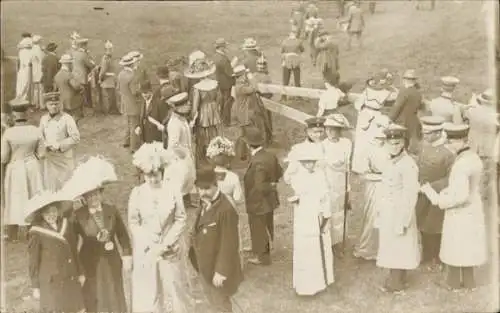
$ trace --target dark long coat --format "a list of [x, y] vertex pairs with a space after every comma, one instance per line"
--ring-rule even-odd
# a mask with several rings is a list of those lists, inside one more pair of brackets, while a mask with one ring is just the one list
[[202, 215], [200, 211], [195, 222], [192, 235], [191, 246], [189, 252], [189, 257], [193, 266], [207, 283], [212, 284], [213, 277], [216, 272], [227, 278], [220, 290], [228, 295], [234, 295], [243, 279], [243, 273], [241, 267], [239, 250], [238, 215], [234, 208], [225, 195], [220, 192], [217, 198], [211, 202], [211, 208]]
[[84, 274], [77, 255], [77, 238], [74, 227], [74, 220], [66, 218], [59, 218], [57, 222], [58, 229], [54, 230], [50, 225], [41, 218], [32, 223], [29, 233], [29, 241], [28, 245], [29, 261], [29, 271], [32, 287], [40, 289], [40, 312], [78, 312], [84, 309], [84, 303], [81, 286], [78, 280], [79, 276]]
[[[416, 162], [419, 169], [419, 184], [429, 183], [438, 193], [448, 185], [448, 177], [455, 158], [453, 153], [441, 144], [435, 145], [423, 141], [420, 146], [419, 152], [416, 158]], [[416, 209], [417, 223], [419, 230], [425, 233], [436, 234], [440, 234], [442, 230], [444, 215], [444, 211], [438, 207], [433, 205], [424, 194], [420, 193], [417, 200]]]
[[78, 234], [82, 237], [82, 244], [79, 255], [82, 266], [86, 274], [86, 279], [83, 289], [83, 295], [87, 312], [127, 312], [122, 275], [122, 264], [121, 257], [117, 248], [119, 244], [122, 249], [123, 256], [131, 256], [131, 250], [130, 238], [124, 223], [117, 209], [111, 205], [102, 204], [102, 218], [105, 228], [109, 231], [114, 247], [112, 250], [108, 251], [104, 249], [104, 243], [97, 241], [96, 236], [100, 229], [97, 224], [94, 218], [89, 212], [86, 206], [79, 209], [75, 214], [76, 218], [75, 229]]
[[418, 112], [424, 108], [423, 105], [421, 93], [417, 86], [412, 86], [412, 87], [400, 89], [394, 105], [392, 107], [389, 113], [389, 118], [395, 123], [405, 127], [408, 129], [408, 135], [410, 139], [416, 141], [421, 135], [421, 127], [418, 115]]
[[173, 86], [169, 83], [164, 83], [154, 90], [150, 106], [146, 110], [146, 104], [142, 105], [140, 114], [142, 137], [142, 141], [148, 143], [155, 141], [163, 142], [162, 133], [154, 124], [148, 121], [148, 115], [161, 123], [162, 123], [167, 116], [169, 110], [169, 106], [165, 101], [169, 98], [177, 93]]
[[260, 149], [255, 155], [251, 157], [250, 162], [244, 176], [244, 187], [246, 210], [248, 214], [265, 214], [274, 211], [279, 205], [279, 199], [277, 190], [275, 185], [281, 178], [283, 174], [283, 170], [276, 156], [265, 149]]

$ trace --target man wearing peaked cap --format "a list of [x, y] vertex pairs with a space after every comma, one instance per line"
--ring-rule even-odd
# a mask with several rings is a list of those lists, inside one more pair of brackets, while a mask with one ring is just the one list
[[71, 114], [77, 123], [83, 116], [83, 102], [84, 102], [82, 90], [82, 86], [75, 78], [73, 71], [73, 58], [68, 54], [63, 54], [60, 59], [59, 62], [61, 66], [54, 78], [54, 83], [60, 93], [61, 101], [62, 106], [66, 113]]
[[168, 99], [167, 102], [173, 110], [166, 126], [166, 131], [168, 134], [167, 148], [178, 146], [182, 146], [193, 154], [193, 139], [190, 125], [187, 118], [191, 110], [191, 106], [188, 99], [188, 93], [184, 92], [173, 96]]
[[45, 156], [42, 160], [44, 173], [44, 184], [45, 188], [56, 191], [59, 190], [71, 175], [76, 165], [76, 155], [75, 148], [80, 140], [80, 133], [73, 117], [64, 111], [60, 103], [60, 94], [56, 92], [52, 92], [44, 95], [48, 113], [42, 116], [40, 120], [40, 128], [42, 131], [42, 138], [45, 149]]
[[488, 254], [487, 244], [488, 244], [485, 222], [485, 214], [482, 199], [480, 194], [484, 165], [477, 153], [468, 147], [467, 139], [469, 128], [466, 124], [445, 124], [444, 129], [447, 135], [447, 148], [457, 155], [451, 167], [446, 188], [440, 191], [435, 190], [429, 185], [422, 186], [421, 190], [433, 205], [437, 205], [444, 213], [441, 244], [439, 255], [440, 260], [447, 265], [447, 272], [446, 283], [442, 284], [446, 289], [472, 289], [476, 287], [474, 276], [474, 267], [483, 265], [487, 262]]
[[[419, 183], [422, 185], [428, 183], [436, 190], [440, 191], [446, 187], [450, 171], [455, 157], [453, 153], [445, 147], [444, 125], [445, 121], [443, 117], [430, 115], [432, 116], [424, 116], [420, 118], [422, 126], [423, 139], [415, 159], [419, 170]], [[420, 193], [417, 202], [415, 210], [417, 219], [417, 225], [421, 233], [422, 247], [422, 256], [423, 262], [427, 263], [429, 271], [439, 271], [440, 265], [439, 255], [444, 214], [444, 211], [437, 206], [431, 203], [424, 194]]]
[[417, 113], [424, 109], [422, 102], [422, 95], [417, 82], [417, 76], [415, 70], [411, 69], [405, 71], [402, 80], [403, 84], [403, 88], [401, 88], [391, 109], [388, 115], [393, 122], [402, 125], [408, 129], [407, 145], [408, 144], [410, 152], [415, 153], [418, 148], [418, 143], [420, 135], [420, 123], [418, 119]]
[[[415, 207], [420, 186], [418, 180], [418, 168], [415, 162], [405, 149], [407, 133], [407, 128], [392, 124], [385, 131], [387, 139], [385, 143], [390, 159], [382, 174], [382, 182], [385, 187], [381, 189], [380, 198], [384, 205], [379, 214], [377, 222], [379, 230], [379, 244], [376, 265], [382, 268], [389, 269], [389, 274], [381, 290], [387, 292], [399, 292], [405, 290], [407, 283], [407, 271], [418, 268], [421, 259], [418, 232], [415, 214]], [[398, 251], [396, 258], [394, 251]]]
[[446, 76], [441, 78], [442, 87], [441, 88], [441, 95], [428, 103], [427, 111], [434, 115], [440, 116], [444, 118], [445, 122], [461, 123], [463, 122], [462, 113], [462, 109], [459, 104], [454, 101], [453, 96], [453, 92], [460, 81], [458, 78], [450, 76]]
[[117, 70], [115, 61], [113, 59], [113, 45], [108, 39], [104, 45], [105, 52], [101, 59], [98, 76], [98, 83], [101, 90], [102, 104], [101, 111], [105, 114], [111, 113], [116, 115], [120, 113], [117, 105], [116, 92], [116, 80]]

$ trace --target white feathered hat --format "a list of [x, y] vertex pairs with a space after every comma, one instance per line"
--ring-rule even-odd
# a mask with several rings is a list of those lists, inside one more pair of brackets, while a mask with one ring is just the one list
[[144, 143], [134, 154], [132, 163], [144, 173], [150, 173], [159, 170], [163, 169], [172, 159], [172, 153], [163, 148], [163, 143], [159, 142], [153, 142], [151, 143]]

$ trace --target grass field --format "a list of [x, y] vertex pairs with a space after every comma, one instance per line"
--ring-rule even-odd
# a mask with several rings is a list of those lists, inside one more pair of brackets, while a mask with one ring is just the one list
[[[46, 41], [55, 41], [60, 45], [59, 53], [69, 48], [69, 35], [74, 29], [89, 38], [91, 53], [100, 59], [105, 39], [110, 39], [114, 44], [117, 58], [131, 50], [139, 50], [145, 53], [144, 61], [152, 74], [155, 65], [162, 63], [168, 58], [187, 54], [197, 48], [212, 54], [212, 44], [217, 37], [223, 37], [231, 43], [231, 53], [236, 55], [244, 38], [251, 36], [256, 39], [268, 58], [272, 77], [278, 84], [281, 80], [279, 45], [289, 30], [288, 19], [293, 2], [282, 1], [222, 2], [124, 3], [102, 2], [31, 2], [2, 2], [2, 46], [8, 55], [14, 55], [21, 32], [28, 31], [43, 35]], [[340, 66], [342, 79], [357, 81], [353, 90], [359, 91], [368, 75], [384, 67], [400, 73], [407, 68], [417, 69], [423, 91], [429, 99], [439, 93], [439, 76], [451, 74], [462, 79], [457, 91], [458, 100], [465, 103], [473, 92], [480, 92], [488, 86], [488, 55], [484, 25], [480, 16], [480, 1], [471, 1], [458, 4], [451, 1], [438, 1], [436, 11], [415, 11], [411, 1], [380, 1], [377, 14], [368, 17], [363, 49], [346, 50], [344, 33], [336, 33], [341, 47]], [[401, 312], [493, 312], [493, 296], [499, 292], [487, 283], [492, 271], [486, 266], [476, 272], [484, 286], [471, 293], [451, 293], [435, 286], [434, 282], [442, 278], [440, 274], [431, 274], [420, 268], [411, 274], [411, 286], [406, 295], [396, 296], [381, 293], [378, 288], [386, 274], [372, 263], [359, 263], [349, 257], [335, 263], [336, 283], [325, 292], [311, 299], [295, 297], [292, 287], [292, 211], [285, 200], [290, 194], [290, 189], [281, 182], [279, 188], [283, 204], [276, 214], [276, 239], [273, 252], [274, 265], [264, 268], [246, 266], [245, 280], [235, 298], [240, 307], [247, 313], [270, 312], [274, 313], [317, 312], [372, 312], [376, 313]], [[106, 191], [107, 199], [121, 208], [125, 214], [129, 192], [135, 183], [130, 154], [121, 147], [125, 123], [121, 117], [89, 117], [81, 122], [82, 143], [77, 147], [80, 154], [102, 154], [114, 160], [121, 182]], [[24, 244], [8, 244], [6, 248], [6, 261], [7, 313], [34, 309], [35, 302], [22, 300], [30, 291], [27, 273], [26, 249]], [[276, 116], [274, 120], [276, 141], [280, 143], [277, 152], [281, 157], [289, 145], [302, 139], [302, 129], [297, 123]], [[360, 225], [359, 196], [354, 190], [354, 209], [350, 217], [348, 255]], [[335, 2], [323, 2], [319, 4], [327, 27], [334, 30], [336, 11]], [[303, 82], [305, 86], [320, 86], [321, 80], [308, 61], [303, 69]], [[305, 101], [288, 103], [308, 113], [315, 113], [315, 104]], [[248, 243], [247, 219], [242, 214], [242, 221], [245, 225], [244, 241]], [[94, 6], [104, 6], [104, 11], [93, 11]], [[198, 312], [209, 312], [203, 308]]]

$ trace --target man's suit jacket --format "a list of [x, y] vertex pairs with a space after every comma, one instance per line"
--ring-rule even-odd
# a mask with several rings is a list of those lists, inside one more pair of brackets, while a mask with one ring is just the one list
[[72, 73], [65, 69], [61, 68], [57, 73], [54, 78], [54, 83], [60, 93], [60, 100], [65, 110], [72, 110], [81, 106], [82, 105], [82, 101], [80, 93], [81, 84], [75, 80]]
[[164, 101], [174, 95], [175, 95], [176, 91], [171, 85], [170, 83], [164, 83], [155, 89], [153, 93], [152, 99], [150, 105], [146, 109], [146, 102], [141, 106], [141, 110], [140, 114], [142, 137], [143, 142], [149, 142], [157, 141], [162, 142], [162, 132], [154, 125], [148, 120], [149, 116], [162, 123], [166, 116], [169, 110], [168, 104]]
[[206, 204], [201, 204], [202, 209], [198, 214], [192, 234], [191, 246], [189, 250], [189, 257], [193, 266], [207, 282], [211, 283], [213, 277], [216, 272], [227, 278], [220, 290], [227, 295], [233, 295], [237, 290], [239, 285], [243, 279], [243, 275], [240, 262], [239, 248], [238, 215], [231, 203], [223, 193], [219, 191], [218, 196], [210, 204], [210, 209], [206, 211], [202, 216], [201, 212], [205, 209]]
[[139, 82], [136, 76], [135, 71], [129, 68], [125, 68], [120, 71], [117, 78], [118, 84], [118, 88], [121, 101], [124, 112], [123, 111], [124, 115], [133, 116], [139, 116], [141, 109], [140, 102], [141, 104], [141, 95], [139, 89]]
[[234, 84], [235, 80], [233, 76], [233, 69], [231, 63], [229, 59], [226, 55], [216, 52], [213, 57], [216, 66], [216, 70], [215, 74], [218, 85], [221, 90], [230, 90]]
[[88, 76], [91, 70], [94, 68], [95, 64], [90, 57], [87, 52], [81, 49], [73, 50], [72, 54], [73, 58], [73, 73], [76, 80], [78, 82], [81, 84], [88, 84]]
[[422, 97], [421, 93], [416, 86], [414, 86], [407, 88], [403, 88], [400, 90], [395, 102], [391, 109], [389, 113], [389, 117], [394, 123], [398, 124], [407, 128], [409, 137], [416, 137], [420, 136], [420, 124], [418, 116], [418, 111], [423, 109]]
[[42, 61], [42, 83], [44, 87], [44, 91], [47, 92], [52, 91], [54, 87], [54, 78], [60, 68], [60, 64], [58, 58], [54, 53], [48, 52]]
[[263, 214], [271, 212], [278, 207], [279, 203], [278, 194], [276, 188], [276, 184], [281, 178], [283, 174], [283, 170], [276, 156], [265, 149], [261, 149], [252, 157], [244, 176], [244, 190], [245, 194], [246, 210], [248, 214]]

